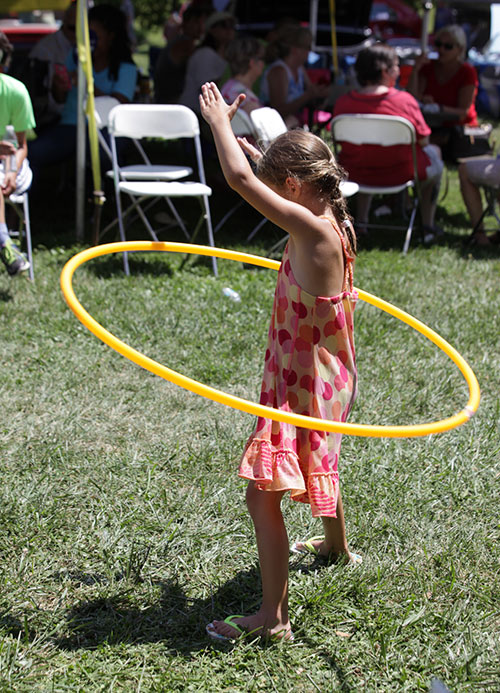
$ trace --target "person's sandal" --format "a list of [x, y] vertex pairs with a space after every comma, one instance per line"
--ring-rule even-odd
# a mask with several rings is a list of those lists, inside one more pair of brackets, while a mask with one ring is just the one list
[[[315, 536], [307, 540], [294, 542], [290, 548], [290, 553], [301, 554], [309, 554], [318, 558], [321, 557], [328, 561], [328, 557], [320, 553], [312, 543], [319, 540], [324, 540], [324, 536]], [[363, 560], [361, 555], [349, 551], [349, 563], [356, 564], [361, 564]]]

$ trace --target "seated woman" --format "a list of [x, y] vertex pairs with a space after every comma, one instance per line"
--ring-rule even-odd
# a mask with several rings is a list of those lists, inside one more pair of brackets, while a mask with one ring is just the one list
[[[393, 47], [380, 43], [359, 51], [355, 66], [356, 76], [360, 87], [340, 97], [335, 103], [334, 116], [354, 113], [400, 116], [405, 118], [414, 125], [417, 138], [417, 168], [420, 181], [423, 182], [421, 194], [421, 213], [424, 230], [428, 235], [437, 233], [434, 220], [443, 166], [438, 146], [429, 144], [430, 127], [426, 124], [415, 97], [394, 87], [399, 75], [399, 59]], [[396, 185], [413, 178], [413, 164], [410, 146], [403, 145], [384, 148], [384, 154], [381, 158], [380, 147], [375, 145], [360, 146], [344, 143], [339, 156], [339, 161], [355, 182], [371, 185]], [[367, 224], [371, 199], [371, 195], [357, 194], [357, 223], [361, 230]]]
[[[103, 4], [92, 7], [89, 13], [89, 29], [95, 40], [92, 56], [95, 96], [111, 95], [123, 104], [132, 100], [135, 92], [137, 71], [132, 59], [126, 24], [125, 15], [118, 9], [110, 5]], [[63, 75], [55, 73], [53, 81], [53, 93], [57, 101], [64, 102], [61, 121], [45, 130], [28, 145], [29, 157], [34, 173], [46, 166], [63, 162], [75, 154], [76, 148], [76, 132], [78, 101], [76, 84], [77, 76], [77, 65], [74, 55], [70, 54], [66, 62], [67, 74]]]
[[228, 12], [215, 12], [208, 17], [205, 23], [206, 35], [203, 41], [190, 57], [187, 66], [184, 87], [178, 102], [200, 113], [199, 96], [202, 84], [208, 81], [217, 82], [222, 78], [227, 68], [227, 62], [225, 56], [225, 52], [228, 45], [234, 38], [236, 20], [233, 15]]
[[[467, 46], [466, 37], [462, 28], [457, 25], [448, 25], [440, 29], [435, 36], [434, 45], [438, 52], [438, 58], [432, 61], [424, 54], [418, 57], [409, 79], [407, 91], [423, 104], [423, 109], [430, 104], [435, 105], [435, 109], [443, 119], [440, 125], [432, 129], [431, 141], [443, 147], [449, 142], [452, 127], [458, 124], [474, 126], [478, 125], [475, 101], [478, 85], [478, 78], [475, 68], [464, 60]], [[446, 121], [446, 115], [451, 118]]]
[[264, 74], [261, 85], [261, 99], [265, 105], [269, 105], [279, 111], [289, 128], [298, 127], [303, 121], [303, 112], [306, 107], [326, 98], [329, 87], [325, 85], [317, 85], [311, 82], [304, 67], [311, 49], [312, 35], [308, 29], [295, 24], [285, 24], [277, 33], [273, 48], [277, 51], [278, 58], [268, 68]]
[[264, 106], [251, 88], [262, 73], [264, 66], [264, 50], [257, 38], [249, 37], [239, 37], [229, 44], [225, 54], [229, 65], [232, 77], [222, 85], [221, 93], [227, 103], [231, 104], [235, 101], [239, 94], [244, 93], [246, 97], [240, 108], [249, 114], [252, 110]]
[[485, 233], [483, 222], [483, 205], [480, 187], [500, 189], [500, 158], [488, 157], [490, 158], [472, 159], [461, 163], [458, 169], [461, 193], [471, 220], [473, 231], [470, 241], [474, 244], [481, 247], [489, 247], [493, 244], [500, 244], [500, 231], [496, 231], [493, 235], [489, 236]]

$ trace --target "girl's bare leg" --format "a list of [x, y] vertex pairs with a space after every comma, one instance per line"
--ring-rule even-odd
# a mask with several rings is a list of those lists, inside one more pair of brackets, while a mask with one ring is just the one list
[[[350, 554], [347, 542], [343, 505], [340, 490], [339, 491], [336, 510], [337, 512], [337, 517], [321, 517], [324, 530], [324, 539], [311, 542], [316, 549], [320, 554], [326, 557], [338, 558], [344, 555], [350, 556]], [[297, 542], [299, 548], [301, 543]]]
[[[255, 527], [262, 583], [262, 605], [255, 614], [234, 620], [244, 631], [267, 635], [283, 633], [283, 637], [290, 637], [291, 632], [288, 611], [288, 571], [289, 547], [287, 534], [280, 506], [283, 492], [259, 491], [253, 482], [249, 482], [246, 495], [247, 505]], [[238, 637], [238, 631], [222, 621], [214, 621], [214, 626], [217, 632], [228, 637]]]

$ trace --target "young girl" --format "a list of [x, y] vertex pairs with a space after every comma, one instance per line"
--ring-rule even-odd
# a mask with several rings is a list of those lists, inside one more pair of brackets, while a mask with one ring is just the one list
[[[357, 392], [352, 315], [357, 297], [352, 286], [352, 267], [355, 237], [339, 187], [343, 176], [329, 148], [320, 138], [300, 130], [290, 131], [276, 138], [263, 155], [243, 140], [236, 141], [229, 122], [244, 98], [241, 94], [232, 105], [227, 105], [213, 82], [202, 86], [200, 101], [202, 115], [211, 127], [223, 171], [228, 184], [261, 213], [290, 234], [278, 276], [260, 401], [264, 405], [328, 420], [345, 421]], [[214, 621], [207, 626], [207, 633], [215, 639], [231, 640], [247, 633], [291, 639], [292, 635], [288, 612], [288, 565], [289, 545], [280, 505], [285, 491], [291, 491], [292, 499], [310, 504], [313, 516], [322, 518], [325, 535], [293, 546], [295, 551], [312, 553], [334, 559], [345, 556], [347, 560], [355, 560], [347, 545], [337, 469], [341, 435], [309, 430], [259, 417], [255, 431], [247, 443], [240, 465], [240, 476], [249, 480], [246, 497], [248, 507], [256, 532], [263, 591], [262, 606], [253, 616], [230, 616], [224, 621]], [[257, 165], [257, 176], [253, 172], [241, 148], [250, 155]]]

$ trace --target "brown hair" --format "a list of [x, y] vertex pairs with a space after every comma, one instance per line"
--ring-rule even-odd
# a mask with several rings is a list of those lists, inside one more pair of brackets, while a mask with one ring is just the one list
[[5, 70], [9, 67], [10, 61], [13, 51], [13, 47], [6, 35], [0, 31], [0, 65], [4, 66]]
[[360, 86], [377, 85], [381, 83], [384, 69], [389, 70], [397, 63], [398, 57], [396, 51], [393, 47], [383, 43], [378, 43], [361, 50], [358, 54], [355, 65], [356, 77]]
[[262, 50], [260, 41], [256, 38], [248, 36], [241, 36], [230, 42], [225, 51], [225, 58], [229, 64], [231, 75], [244, 74], [250, 69], [250, 60], [258, 57]]
[[257, 164], [256, 173], [259, 178], [279, 187], [284, 185], [288, 177], [294, 178], [301, 182], [310, 184], [317, 193], [319, 198], [324, 200], [331, 207], [335, 218], [345, 236], [352, 251], [356, 251], [356, 240], [351, 223], [344, 224], [345, 221], [351, 222], [351, 217], [347, 209], [347, 205], [340, 189], [340, 183], [348, 177], [345, 172], [337, 162], [332, 152], [326, 143], [314, 134], [298, 129], [288, 131], [275, 139], [269, 146]]

